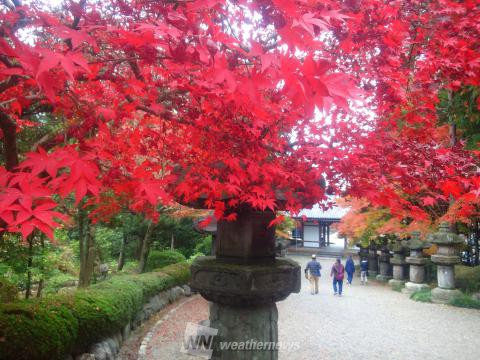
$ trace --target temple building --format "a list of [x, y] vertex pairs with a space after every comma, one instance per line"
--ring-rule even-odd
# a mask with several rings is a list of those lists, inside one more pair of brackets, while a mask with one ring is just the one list
[[300, 211], [300, 213], [293, 217], [297, 222], [297, 227], [292, 232], [292, 246], [296, 247], [311, 248], [317, 248], [326, 247], [332, 245], [331, 237], [332, 233], [331, 226], [332, 224], [340, 222], [341, 218], [345, 215], [348, 209], [336, 207], [326, 210], [322, 210], [317, 204], [311, 209], [304, 209]]

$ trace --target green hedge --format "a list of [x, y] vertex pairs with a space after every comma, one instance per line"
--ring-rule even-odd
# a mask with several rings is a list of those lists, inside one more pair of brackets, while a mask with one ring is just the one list
[[179, 284], [185, 283], [189, 277], [189, 265], [185, 263], [178, 263], [164, 268], [160, 271], [137, 275], [120, 275], [98, 284], [92, 286], [84, 290], [79, 290], [70, 295], [54, 295], [38, 300], [26, 300], [0, 305], [0, 360], [14, 359], [21, 360], [64, 359], [66, 355], [72, 352], [80, 353], [86, 350], [88, 346], [101, 339], [122, 330], [129, 320], [133, 320], [136, 314], [151, 297], [159, 292]]
[[166, 250], [162, 251], [151, 251], [148, 256], [145, 271], [152, 271], [155, 269], [159, 269], [169, 265], [178, 263], [186, 261], [185, 256], [181, 253], [177, 251], [173, 250]]
[[480, 266], [472, 267], [461, 265], [457, 265], [455, 268], [455, 278], [457, 287], [463, 291], [463, 292], [470, 293], [480, 292]]

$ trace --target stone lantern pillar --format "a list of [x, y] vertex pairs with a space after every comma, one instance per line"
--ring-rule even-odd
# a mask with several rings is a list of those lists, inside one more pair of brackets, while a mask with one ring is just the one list
[[450, 232], [449, 225], [448, 223], [441, 223], [439, 229], [439, 231], [429, 236], [428, 240], [438, 246], [438, 250], [437, 254], [431, 256], [431, 261], [437, 265], [437, 278], [438, 286], [432, 290], [432, 302], [439, 303], [448, 303], [454, 298], [463, 295], [458, 289], [455, 289], [455, 278], [454, 265], [460, 262], [460, 257], [458, 256], [456, 246], [460, 244], [464, 241], [459, 235]]
[[381, 253], [379, 257], [379, 273], [376, 277], [376, 281], [386, 282], [392, 278], [391, 273], [391, 267], [390, 260], [391, 256], [390, 251], [388, 247], [387, 240], [385, 239], [380, 249]]
[[409, 275], [409, 282], [406, 283], [404, 288], [402, 292], [410, 294], [416, 291], [424, 290], [425, 289], [429, 289], [429, 285], [425, 283], [425, 266], [427, 259], [423, 255], [423, 249], [430, 246], [424, 242], [420, 240], [420, 232], [414, 231], [411, 235], [411, 239], [407, 242], [407, 246], [410, 250], [410, 256], [405, 259], [408, 264], [410, 264]]
[[405, 260], [405, 245], [403, 241], [399, 238], [394, 241], [394, 243], [391, 248], [394, 254], [390, 261], [393, 267], [393, 278], [388, 282], [391, 287], [400, 287], [404, 286], [406, 277], [405, 270], [406, 261]]
[[369, 260], [368, 259], [369, 254], [368, 247], [363, 246], [361, 243], [357, 243], [356, 246], [357, 247], [359, 248], [358, 255], [361, 262], [364, 258], [365, 259]]
[[[277, 311], [276, 302], [285, 299], [291, 292], [300, 292], [300, 266], [290, 259], [275, 259], [275, 228], [267, 226], [276, 217], [272, 211], [257, 211], [246, 206], [235, 210], [238, 219], [232, 222], [218, 221], [216, 256], [197, 257], [191, 265], [191, 288], [199, 292], [205, 299], [210, 300], [210, 327], [218, 330], [215, 342], [221, 341], [259, 343], [278, 343]], [[278, 348], [250, 349], [231, 351], [214, 349], [212, 359], [232, 360], [241, 359], [274, 360], [278, 358]]]
[[368, 270], [369, 276], [376, 277], [378, 273], [378, 261], [377, 246], [375, 242], [371, 240], [368, 249]]

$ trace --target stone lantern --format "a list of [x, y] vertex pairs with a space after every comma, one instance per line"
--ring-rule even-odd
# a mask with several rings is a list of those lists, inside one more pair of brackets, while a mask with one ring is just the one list
[[[231, 222], [220, 220], [217, 225], [216, 256], [197, 257], [191, 265], [191, 288], [199, 292], [205, 299], [210, 300], [210, 327], [219, 330], [214, 341], [249, 342], [278, 343], [277, 311], [276, 302], [285, 299], [289, 294], [300, 292], [300, 266], [290, 259], [275, 259], [275, 228], [268, 225], [276, 217], [273, 211], [257, 211], [247, 206], [234, 209], [237, 214], [237, 220]], [[278, 347], [271, 349], [262, 349], [243, 351], [221, 351], [214, 349], [212, 359], [243, 359], [274, 360], [278, 358]]]
[[410, 266], [409, 273], [409, 282], [405, 283], [405, 288], [401, 292], [412, 294], [411, 293], [429, 288], [428, 284], [425, 283], [425, 266], [427, 259], [423, 255], [423, 249], [430, 247], [430, 245], [420, 240], [420, 232], [414, 231], [411, 235], [411, 239], [407, 242], [407, 246], [410, 250], [410, 256], [405, 259]]
[[405, 242], [398, 238], [397, 238], [392, 245], [391, 248], [394, 254], [390, 261], [393, 267], [393, 278], [388, 282], [391, 287], [403, 287], [405, 283], [405, 267], [406, 263], [405, 258]]
[[375, 242], [376, 241], [370, 241], [370, 243], [368, 249], [368, 270], [369, 276], [376, 277], [378, 273], [378, 261], [377, 246]]
[[368, 261], [369, 252], [368, 247], [362, 245], [362, 243], [357, 243], [356, 245], [359, 249], [358, 254], [361, 262], [363, 259], [367, 259]]
[[379, 260], [379, 273], [376, 277], [376, 281], [386, 282], [392, 278], [391, 273], [391, 267], [390, 260], [391, 256], [389, 248], [388, 249], [387, 239], [385, 238], [380, 248], [381, 252], [381, 253], [378, 260]]
[[432, 302], [439, 303], [448, 303], [453, 299], [463, 294], [457, 289], [455, 289], [455, 278], [454, 265], [460, 262], [460, 257], [458, 256], [456, 246], [463, 243], [465, 241], [460, 236], [451, 232], [449, 228], [449, 224], [444, 222], [439, 227], [439, 231], [433, 234], [430, 234], [428, 238], [430, 242], [434, 243], [438, 246], [438, 250], [437, 254], [431, 256], [431, 261], [437, 265], [437, 278], [438, 286], [432, 290]]

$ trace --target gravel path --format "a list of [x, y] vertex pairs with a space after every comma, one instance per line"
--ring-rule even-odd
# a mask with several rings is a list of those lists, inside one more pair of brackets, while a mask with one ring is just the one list
[[[409, 299], [407, 295], [393, 291], [389, 287], [372, 282], [365, 286], [360, 285], [359, 278], [355, 277], [351, 286], [345, 286], [342, 297], [333, 296], [330, 274], [333, 259], [318, 259], [323, 266], [319, 287], [319, 295], [310, 295], [308, 281], [302, 277], [302, 291], [298, 294], [292, 294], [285, 300], [277, 304], [279, 312], [279, 342], [299, 343], [300, 350], [293, 352], [280, 352], [280, 359], [397, 359], [401, 360], [412, 359], [480, 359], [480, 310], [456, 308], [451, 306], [415, 302]], [[305, 257], [294, 257], [302, 266], [302, 272], [309, 258]]]
[[[319, 259], [323, 266], [318, 295], [310, 295], [308, 281], [302, 277], [302, 291], [298, 294], [292, 294], [285, 300], [277, 304], [279, 312], [279, 343], [286, 345], [279, 353], [280, 360], [340, 359], [397, 359], [401, 360], [418, 359], [450, 359], [475, 360], [480, 359], [480, 311], [441, 305], [420, 303], [409, 300], [407, 295], [393, 291], [386, 286], [371, 282], [366, 286], [360, 285], [359, 278], [355, 277], [353, 285], [344, 287], [344, 293], [342, 297], [333, 296], [329, 274], [333, 259], [324, 259]], [[158, 360], [169, 359], [195, 359], [180, 353], [184, 327], [188, 321], [196, 322], [208, 318], [208, 303], [197, 295], [190, 300], [179, 305], [151, 329], [151, 339], [146, 342], [147, 350], [144, 359]], [[308, 257], [294, 257], [302, 266], [302, 274]], [[296, 350], [289, 351], [287, 347], [292, 347]]]

